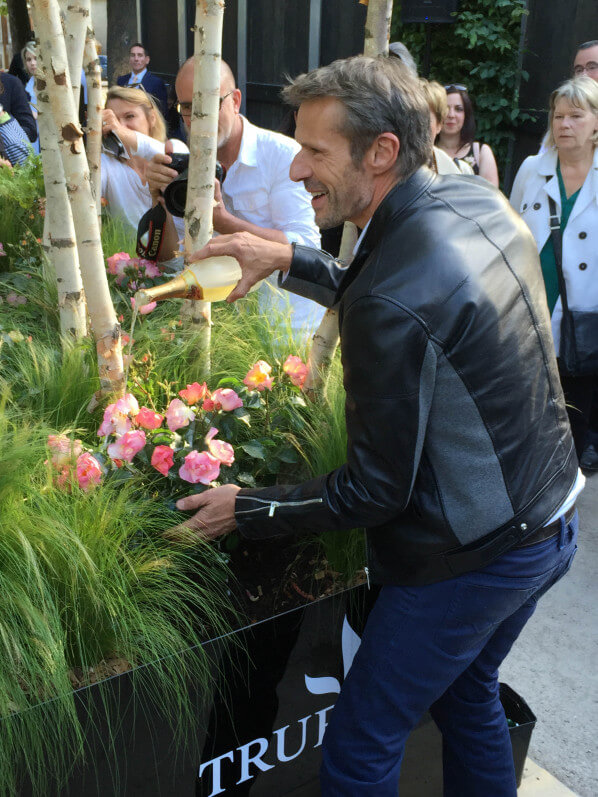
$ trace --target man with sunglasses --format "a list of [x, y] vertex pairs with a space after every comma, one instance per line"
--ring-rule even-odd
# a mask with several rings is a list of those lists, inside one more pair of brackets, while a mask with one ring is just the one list
[[[221, 186], [216, 180], [215, 187], [214, 230], [218, 233], [250, 232], [264, 239], [284, 244], [295, 243], [320, 247], [320, 236], [310, 203], [310, 196], [302, 185], [292, 182], [289, 176], [290, 165], [300, 147], [294, 140], [275, 132], [251, 124], [240, 112], [242, 96], [229, 66], [223, 60], [221, 69], [220, 106], [218, 124], [217, 157], [225, 171], [226, 178]], [[155, 155], [148, 167], [147, 176], [149, 188], [156, 202], [160, 201], [163, 190], [178, 175], [170, 166], [169, 144], [165, 155]], [[186, 127], [190, 128], [193, 93], [194, 62], [192, 57], [180, 68], [175, 85], [179, 104], [178, 108]], [[309, 300], [294, 296], [289, 298], [292, 309], [291, 326], [298, 331], [315, 327], [322, 315], [322, 309]], [[163, 234], [162, 257], [167, 259], [179, 244], [170, 214]], [[286, 310], [286, 297], [273, 297], [266, 288], [260, 299], [263, 311], [274, 301]]]

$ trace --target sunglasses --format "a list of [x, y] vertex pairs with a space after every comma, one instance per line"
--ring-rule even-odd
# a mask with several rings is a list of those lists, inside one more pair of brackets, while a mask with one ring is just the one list
[[467, 93], [468, 90], [467, 87], [461, 84], [449, 84], [444, 86], [446, 92], [449, 93], [452, 91], [461, 91]]

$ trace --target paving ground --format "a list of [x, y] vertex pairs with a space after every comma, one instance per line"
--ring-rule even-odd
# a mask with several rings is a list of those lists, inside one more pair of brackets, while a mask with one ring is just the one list
[[[598, 793], [598, 473], [589, 478], [578, 503], [580, 514], [580, 535], [577, 554], [571, 570], [543, 599], [501, 669], [500, 678], [512, 686], [526, 701], [537, 717], [537, 724], [532, 736], [529, 754], [531, 759], [580, 797], [596, 797]], [[564, 793], [554, 790], [559, 787], [531, 764], [519, 794], [542, 797]]]

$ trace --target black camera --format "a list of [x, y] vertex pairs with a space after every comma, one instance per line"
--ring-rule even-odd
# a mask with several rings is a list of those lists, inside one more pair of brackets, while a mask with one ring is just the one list
[[[168, 167], [177, 171], [178, 175], [164, 190], [163, 194], [167, 210], [174, 216], [183, 217], [185, 211], [187, 192], [188, 176], [189, 154], [174, 153], [170, 156], [172, 160]], [[225, 169], [217, 160], [215, 177], [221, 184], [224, 179], [225, 175]]]

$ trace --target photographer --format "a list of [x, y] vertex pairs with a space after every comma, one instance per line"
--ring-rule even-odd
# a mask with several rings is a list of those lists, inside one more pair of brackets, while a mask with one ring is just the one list
[[[240, 114], [241, 95], [229, 66], [223, 61], [221, 65], [220, 105], [218, 127], [217, 157], [227, 174], [222, 186], [216, 180], [215, 187], [214, 230], [220, 234], [247, 231], [267, 240], [286, 244], [294, 242], [315, 247], [320, 247], [320, 234], [315, 222], [309, 195], [303, 186], [292, 182], [289, 177], [290, 165], [299, 148], [295, 141], [278, 133], [254, 126]], [[171, 150], [167, 143], [165, 155], [157, 154], [148, 164], [146, 175], [154, 203], [163, 202], [162, 192], [177, 176], [177, 172], [169, 167]], [[186, 126], [190, 127], [193, 90], [194, 63], [191, 57], [180, 69], [175, 82], [180, 111]], [[294, 329], [301, 330], [316, 325], [323, 312], [314, 303], [301, 297], [292, 296], [290, 301], [293, 312], [291, 322]], [[159, 259], [168, 259], [178, 247], [178, 235], [174, 227], [172, 216], [168, 213]], [[273, 299], [269, 292], [261, 295], [262, 309]], [[279, 297], [276, 302], [286, 309], [286, 298]]]

